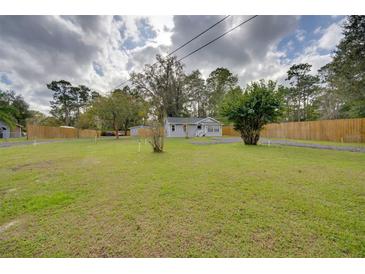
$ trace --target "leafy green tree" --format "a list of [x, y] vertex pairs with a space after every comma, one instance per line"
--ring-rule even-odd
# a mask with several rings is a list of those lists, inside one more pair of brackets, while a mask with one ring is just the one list
[[86, 107], [89, 103], [91, 95], [91, 90], [87, 87], [83, 85], [73, 87], [71, 83], [64, 80], [58, 81], [53, 81], [47, 85], [48, 89], [53, 90], [53, 100], [50, 102], [51, 106], [51, 115], [57, 119], [62, 123], [68, 126], [72, 126], [76, 124], [81, 112], [85, 110]]
[[0, 90], [0, 120], [4, 122], [10, 126], [10, 127], [14, 127], [16, 123], [15, 115], [16, 113], [16, 109], [12, 106], [11, 105], [8, 99], [7, 95], [4, 91]]
[[289, 120], [295, 120], [299, 121], [306, 120], [313, 120], [317, 118], [316, 112], [313, 103], [315, 99], [318, 92], [318, 85], [319, 81], [318, 76], [314, 76], [310, 74], [311, 69], [312, 65], [306, 63], [302, 64], [293, 64], [287, 72], [288, 76], [286, 80], [290, 83], [291, 87], [285, 94], [285, 100], [288, 104], [292, 104], [292, 109], [293, 117], [289, 117]]
[[185, 87], [187, 91], [189, 99], [188, 107], [192, 116], [201, 117], [205, 117], [207, 116], [209, 97], [205, 83], [205, 81], [202, 76], [201, 72], [199, 70], [191, 71], [191, 74], [187, 75], [186, 80]]
[[71, 83], [64, 80], [58, 81], [52, 81], [51, 83], [47, 84], [47, 88], [53, 91], [53, 99], [50, 103], [51, 105], [51, 109], [50, 114], [57, 119], [62, 122], [67, 126], [71, 126], [73, 123], [73, 112], [75, 111], [76, 105], [77, 96], [75, 91], [72, 87]]
[[25, 101], [21, 95], [16, 95], [15, 91], [0, 91], [0, 109], [2, 120], [13, 127], [17, 123], [23, 126], [27, 125], [26, 124], [26, 119], [30, 117], [31, 114], [29, 109], [29, 105]]
[[250, 145], [256, 145], [259, 139], [262, 128], [268, 123], [275, 122], [279, 118], [282, 113], [282, 95], [276, 90], [276, 82], [272, 81], [265, 82], [264, 79], [258, 82], [254, 82], [247, 86], [244, 92], [235, 92], [225, 98], [221, 107], [221, 111], [222, 115], [227, 117], [229, 121], [233, 122], [235, 130], [239, 131], [245, 144]]
[[365, 16], [353, 15], [355, 16], [348, 16], [347, 20], [343, 27], [344, 38], [341, 40], [334, 53], [333, 60], [322, 69], [322, 72], [326, 72], [326, 78], [330, 92], [342, 101], [340, 112], [340, 116], [352, 118], [353, 117], [365, 117]]
[[[90, 110], [83, 114], [83, 120], [80, 122], [91, 124], [98, 128], [98, 123], [101, 123], [102, 128], [107, 129], [113, 128], [115, 135], [118, 140], [119, 136], [119, 130], [123, 130], [125, 131], [131, 126], [138, 122], [147, 116], [147, 108], [145, 102], [138, 99], [121, 91], [117, 90], [106, 96], [101, 96], [94, 101]], [[93, 114], [93, 121], [91, 116], [88, 112]]]
[[153, 124], [156, 128], [152, 131], [158, 135], [151, 138], [151, 143], [154, 152], [163, 152], [164, 142], [164, 136], [160, 129], [164, 124], [165, 116], [182, 116], [186, 113], [184, 107], [188, 99], [184, 90], [185, 76], [182, 63], [178, 61], [176, 57], [171, 57], [163, 58], [159, 55], [156, 56], [157, 62], [153, 65], [146, 65], [142, 73], [131, 73], [131, 79], [132, 83], [136, 90], [150, 103], [152, 116], [154, 121]]
[[206, 81], [206, 85], [208, 93], [208, 102], [209, 104], [207, 114], [214, 117], [218, 116], [219, 114], [220, 105], [226, 93], [230, 90], [236, 87], [238, 82], [238, 76], [234, 75], [226, 68], [221, 67], [214, 70], [210, 74]]

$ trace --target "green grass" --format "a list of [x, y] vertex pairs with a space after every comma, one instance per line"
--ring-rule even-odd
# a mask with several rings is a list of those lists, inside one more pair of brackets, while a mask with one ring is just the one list
[[20, 142], [27, 141], [26, 137], [20, 137], [18, 138], [0, 138], [0, 143], [11, 142]]
[[167, 139], [166, 144], [166, 153], [153, 154], [149, 145], [142, 142], [140, 154], [137, 140], [124, 137], [120, 140], [104, 139], [97, 142], [87, 140], [7, 148], [0, 148], [0, 257], [365, 257], [365, 153], [359, 153], [278, 146], [245, 146], [241, 143], [213, 145], [190, 145], [191, 139]]

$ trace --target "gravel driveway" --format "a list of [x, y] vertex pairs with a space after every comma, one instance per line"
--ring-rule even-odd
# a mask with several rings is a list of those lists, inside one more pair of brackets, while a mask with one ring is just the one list
[[[306, 143], [302, 143], [299, 141], [276, 140], [275, 140], [264, 138], [260, 138], [259, 143], [262, 144], [267, 144], [282, 145], [299, 147], [303, 147], [321, 149], [325, 149], [342, 151], [359, 152], [365, 153], [365, 147], [342, 146], [328, 145], [314, 144]], [[192, 144], [201, 145], [220, 144], [233, 143], [237, 143], [242, 142], [242, 138], [213, 138], [212, 141], [197, 141], [191, 142]]]

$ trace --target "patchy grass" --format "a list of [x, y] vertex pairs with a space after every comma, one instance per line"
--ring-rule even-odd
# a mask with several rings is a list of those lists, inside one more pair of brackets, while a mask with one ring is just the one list
[[105, 138], [96, 143], [92, 140], [75, 141], [0, 149], [0, 228], [0, 257], [365, 257], [365, 154], [279, 146], [246, 146], [240, 143], [199, 146], [190, 144], [191, 139], [169, 139], [166, 143], [166, 153], [153, 154], [149, 145], [143, 142], [139, 154], [137, 140], [123, 137], [120, 141]]
[[20, 137], [18, 138], [0, 138], [0, 143], [13, 142], [20, 142], [27, 141], [26, 137]]

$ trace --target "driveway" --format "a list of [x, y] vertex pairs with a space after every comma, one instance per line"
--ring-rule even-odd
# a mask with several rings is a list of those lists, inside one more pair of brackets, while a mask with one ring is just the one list
[[40, 144], [54, 143], [61, 142], [65, 142], [65, 140], [39, 140], [35, 141], [31, 140], [33, 141], [29, 141], [13, 142], [1, 142], [0, 144], [0, 148], [7, 147], [21, 146], [26, 145], [30, 145], [35, 144], [33, 145]]
[[[328, 145], [314, 144], [306, 143], [302, 143], [299, 141], [275, 140], [264, 138], [260, 138], [259, 142], [260, 144], [275, 145], [280, 145], [300, 147], [314, 148], [319, 149], [336, 150], [341, 151], [360, 152], [365, 153], [365, 147], [342, 146]], [[242, 142], [242, 138], [233, 137], [231, 138], [214, 138], [210, 141], [203, 141], [201, 142], [197, 141], [191, 142], [192, 144], [201, 145], [220, 144], [233, 143], [237, 143]]]

